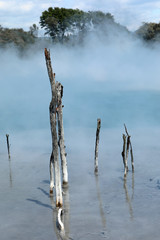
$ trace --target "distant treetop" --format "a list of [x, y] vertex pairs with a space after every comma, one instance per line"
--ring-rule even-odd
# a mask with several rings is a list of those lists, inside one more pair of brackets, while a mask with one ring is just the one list
[[42, 12], [42, 14], [40, 18], [40, 26], [45, 29], [45, 34], [47, 34], [51, 36], [54, 41], [55, 42], [59, 42], [63, 43], [63, 42], [72, 38], [78, 37], [78, 38], [82, 39], [84, 35], [88, 32], [95, 31], [99, 28], [104, 26], [105, 24], [114, 23], [114, 18], [110, 13], [106, 13], [99, 11], [91, 11], [85, 12], [81, 10], [77, 9], [70, 9], [62, 8], [54, 7], [56, 8], [49, 7], [46, 11]]
[[145, 40], [150, 41], [148, 40], [156, 41], [160, 41], [160, 23], [154, 23], [150, 22], [152, 23], [143, 23], [143, 24], [136, 32], [136, 34]]

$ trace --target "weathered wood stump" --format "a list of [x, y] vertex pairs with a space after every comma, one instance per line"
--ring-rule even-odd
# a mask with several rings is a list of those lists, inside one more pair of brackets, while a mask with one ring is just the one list
[[98, 173], [98, 156], [99, 142], [99, 136], [101, 125], [101, 119], [97, 119], [97, 126], [96, 135], [95, 150], [95, 159], [94, 163], [95, 162], [94, 167], [94, 171], [97, 175]]
[[[51, 89], [52, 96], [49, 109], [50, 113], [50, 121], [52, 140], [52, 151], [50, 159], [50, 193], [53, 193], [53, 188], [55, 185], [56, 195], [56, 206], [61, 207], [63, 203], [62, 196], [61, 176], [60, 172], [59, 159], [59, 154], [58, 147], [60, 148], [60, 152], [61, 160], [62, 171], [63, 183], [66, 184], [68, 183], [68, 176], [67, 165], [65, 149], [64, 140], [63, 118], [62, 111], [62, 105], [63, 87], [59, 82], [55, 82], [55, 74], [52, 69], [51, 62], [50, 53], [45, 47], [45, 54], [46, 64], [50, 81]], [[57, 120], [58, 122], [58, 135], [57, 132]], [[55, 184], [54, 181], [54, 177], [55, 179]], [[54, 173], [53, 175], [53, 171], [54, 169]]]
[[129, 150], [130, 148], [131, 162], [132, 168], [132, 172], [134, 172], [134, 164], [133, 153], [131, 141], [130, 139], [131, 137], [128, 133], [128, 131], [126, 125], [124, 124], [126, 134], [127, 135], [123, 134], [123, 148], [122, 155], [124, 167], [124, 176], [126, 177], [128, 170], [128, 162]]
[[7, 144], [8, 156], [10, 160], [10, 149], [9, 138], [9, 134], [6, 134], [6, 138]]

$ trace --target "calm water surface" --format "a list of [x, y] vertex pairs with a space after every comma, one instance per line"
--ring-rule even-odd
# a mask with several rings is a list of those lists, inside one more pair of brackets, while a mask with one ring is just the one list
[[[160, 91], [91, 91], [89, 95], [87, 91], [71, 93], [68, 97], [69, 88], [66, 89], [64, 115], [65, 139], [67, 149], [67, 154], [69, 177], [69, 188], [64, 190], [64, 216], [66, 237], [72, 239], [84, 239], [91, 240], [97, 239], [143, 240], [159, 240], [160, 210], [159, 210], [160, 188]], [[40, 112], [40, 105], [38, 110], [32, 106], [33, 115], [28, 108], [24, 109], [18, 107], [15, 115], [12, 104], [0, 119], [2, 129], [0, 143], [0, 157], [1, 161], [0, 176], [0, 232], [2, 240], [14, 239], [51, 240], [60, 238], [55, 219], [56, 215], [54, 200], [49, 195], [49, 159], [51, 151], [51, 142], [48, 112], [48, 101], [42, 107]], [[123, 177], [123, 166], [121, 154], [122, 148], [122, 133], [124, 133], [123, 122], [127, 125], [132, 141], [135, 164], [135, 174], [129, 171], [126, 181]], [[96, 126], [96, 120], [99, 116], [102, 121], [102, 126], [100, 136], [99, 161], [99, 174], [96, 178], [93, 170], [94, 160], [94, 150]], [[8, 159], [5, 136], [7, 130], [10, 135], [11, 151], [11, 160]], [[131, 170], [130, 159], [129, 160], [129, 170]]]

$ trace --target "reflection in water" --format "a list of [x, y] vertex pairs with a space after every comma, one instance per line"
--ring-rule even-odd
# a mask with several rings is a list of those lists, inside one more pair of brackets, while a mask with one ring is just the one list
[[53, 220], [54, 232], [56, 233], [57, 239], [58, 240], [59, 240], [63, 239], [63, 235], [62, 237], [60, 236], [65, 234], [62, 233], [62, 235], [59, 229], [58, 230], [57, 222], [58, 210], [57, 212], [58, 208], [56, 208], [56, 204], [55, 204], [53, 195], [50, 195], [50, 199], [53, 210]]
[[11, 189], [13, 185], [12, 172], [11, 163], [11, 159], [9, 157], [9, 179], [10, 183], [10, 187]]
[[132, 201], [134, 197], [134, 172], [132, 172], [132, 199], [131, 197]]
[[96, 185], [97, 195], [99, 203], [100, 214], [102, 223], [103, 229], [106, 230], [106, 220], [104, 212], [103, 207], [101, 196], [100, 191], [98, 177], [99, 176], [95, 174]]
[[60, 240], [65, 240], [72, 239], [69, 236], [69, 231], [70, 233], [69, 226], [70, 221], [69, 218], [69, 200], [69, 193], [68, 188], [64, 188], [63, 191], [63, 208], [61, 218], [62, 222], [64, 226], [64, 229], [59, 229], [59, 227], [57, 223], [57, 219], [58, 213], [59, 208], [56, 207], [56, 204], [55, 204], [53, 195], [50, 195], [50, 199], [53, 210], [53, 220], [54, 230], [57, 236], [57, 239]]
[[70, 212], [69, 197], [69, 191], [68, 187], [64, 188], [63, 187], [64, 197], [63, 195], [64, 205], [64, 217], [63, 221], [64, 219], [64, 224], [66, 239], [69, 239], [70, 229], [69, 225], [70, 221]]
[[126, 199], [126, 201], [129, 207], [129, 212], [131, 220], [133, 220], [134, 216], [133, 215], [133, 210], [131, 201], [133, 200], [134, 196], [134, 174], [132, 171], [132, 191], [131, 200], [128, 192], [127, 183], [127, 177], [128, 176], [124, 177], [124, 186], [123, 184], [124, 187]]
[[64, 225], [64, 229], [60, 229], [58, 223], [58, 218], [59, 208], [57, 208], [55, 203], [53, 194], [51, 195], [43, 189], [39, 187], [37, 188], [42, 192], [48, 197], [50, 198], [51, 205], [42, 203], [41, 201], [33, 199], [26, 199], [27, 201], [34, 202], [34, 203], [47, 208], [51, 209], [53, 212], [53, 220], [54, 230], [56, 234], [58, 240], [67, 240], [71, 239], [69, 236], [70, 230], [69, 225], [70, 221], [69, 214], [70, 210], [69, 205], [69, 193], [68, 188], [64, 188], [63, 191], [63, 201], [64, 199], [63, 206], [62, 215], [60, 216], [61, 218], [62, 224]]

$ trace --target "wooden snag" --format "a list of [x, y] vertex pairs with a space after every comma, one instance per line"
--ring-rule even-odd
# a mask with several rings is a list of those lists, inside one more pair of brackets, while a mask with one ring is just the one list
[[6, 134], [6, 138], [7, 144], [8, 156], [10, 160], [10, 149], [9, 138], [9, 134]]
[[95, 159], [94, 164], [95, 162], [94, 167], [94, 171], [97, 175], [98, 171], [98, 156], [99, 142], [99, 136], [101, 125], [101, 120], [99, 117], [97, 120], [97, 126], [96, 135], [95, 150]]
[[61, 179], [59, 163], [59, 162], [58, 141], [56, 123], [57, 125], [57, 113], [57, 92], [55, 80], [55, 74], [53, 74], [53, 72], [51, 64], [50, 52], [45, 48], [45, 57], [48, 74], [50, 81], [52, 96], [49, 109], [50, 111], [50, 121], [52, 140], [52, 152], [50, 160], [50, 191], [52, 194], [53, 188], [53, 176], [51, 173], [52, 169], [52, 165], [53, 163], [54, 169], [55, 177], [55, 181], [56, 199], [56, 206], [58, 207], [62, 207], [63, 204], [62, 195]]
[[128, 159], [129, 151], [130, 141], [130, 137], [128, 134], [127, 139], [126, 152], [126, 157], [125, 162], [127, 173], [128, 171]]
[[124, 124], [125, 131], [127, 135], [127, 140], [126, 155], [126, 161], [128, 161], [129, 149], [130, 148], [131, 162], [132, 168], [132, 172], [134, 172], [134, 162], [133, 153], [131, 141], [131, 137], [128, 132], [126, 125]]

